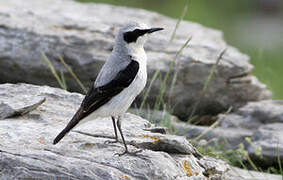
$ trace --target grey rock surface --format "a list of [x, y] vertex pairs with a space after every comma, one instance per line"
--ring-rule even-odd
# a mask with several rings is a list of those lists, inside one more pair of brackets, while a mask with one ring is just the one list
[[[248, 145], [248, 151], [252, 158], [261, 163], [265, 164], [266, 166], [270, 165], [278, 165], [278, 160], [280, 160], [282, 165], [283, 159], [283, 123], [272, 123], [270, 124], [263, 125], [258, 128], [258, 129], [253, 135], [251, 139], [253, 143]], [[261, 156], [257, 156], [256, 153], [254, 146], [258, 146], [261, 147]]]
[[[228, 149], [235, 148], [242, 142], [245, 146], [245, 147], [252, 159], [262, 166], [267, 166], [278, 165], [278, 155], [282, 162], [283, 162], [283, 112], [283, 101], [279, 100], [264, 100], [266, 101], [250, 102], [233, 112], [228, 114], [219, 114], [216, 121], [217, 125], [213, 128], [202, 126], [198, 126], [176, 121], [172, 123], [173, 127], [176, 128], [177, 135], [183, 135], [190, 139], [194, 139], [200, 136], [203, 139], [209, 142], [212, 146], [215, 138], [219, 142], [224, 142], [225, 146], [224, 147]], [[261, 150], [261, 155], [256, 155], [259, 147]], [[250, 138], [251, 142], [246, 142], [246, 137]]]
[[224, 128], [220, 127], [212, 128], [205, 126], [200, 126], [188, 124], [181, 122], [175, 122], [171, 124], [176, 130], [176, 134], [181, 135], [193, 140], [196, 138], [199, 140], [201, 139], [205, 139], [206, 141], [210, 142], [209, 145], [215, 145], [215, 143], [222, 144], [224, 144], [224, 148], [230, 149], [233, 148], [237, 148], [237, 146], [241, 143], [245, 142], [245, 138], [247, 137], [251, 137], [253, 133], [250, 131], [246, 129], [232, 128]]
[[[178, 76], [174, 90], [165, 94], [165, 99], [170, 98], [174, 109], [174, 114], [183, 119], [187, 118], [195, 102], [199, 100], [201, 90], [206, 79], [220, 52], [227, 47], [227, 51], [222, 58], [210, 83], [208, 90], [197, 108], [196, 114], [216, 114], [224, 111], [231, 106], [238, 107], [249, 101], [268, 99], [272, 96], [270, 92], [251, 74], [253, 67], [249, 62], [249, 58], [234, 48], [226, 44], [220, 31], [210, 29], [196, 23], [184, 21], [179, 26], [176, 37], [173, 42], [169, 44], [169, 38], [175, 26], [176, 20], [148, 11], [100, 4], [83, 4], [69, 0], [46, 0], [42, 1], [34, 0], [25, 1], [19, 0], [2, 0], [0, 9], [0, 82], [25, 82], [42, 85], [59, 86], [42, 59], [41, 52], [45, 53], [54, 65], [57, 72], [63, 72], [70, 91], [80, 91], [79, 87], [61, 63], [57, 61], [58, 57], [63, 57], [86, 86], [90, 84], [90, 78], [94, 78], [112, 50], [114, 41], [114, 35], [121, 26], [129, 21], [140, 21], [156, 27], [165, 27], [164, 31], [151, 37], [145, 47], [148, 56], [149, 82], [156, 70], [160, 70], [159, 76], [153, 85], [147, 103], [153, 106], [161, 86], [161, 79], [169, 70], [170, 62], [178, 51], [188, 38], [193, 37], [191, 42], [178, 58], [176, 65], [171, 74], [178, 70]], [[168, 85], [171, 84], [172, 75], [170, 75]], [[140, 102], [141, 98], [136, 102]]]
[[[237, 132], [242, 132], [243, 129], [253, 134], [247, 137], [251, 137], [252, 143], [247, 143], [247, 149], [251, 157], [260, 164], [267, 166], [278, 165], [278, 155], [283, 163], [283, 136], [282, 132], [283, 128], [283, 100], [265, 100], [267, 101], [250, 102], [246, 105], [242, 107], [234, 113], [226, 115], [219, 115], [220, 119], [220, 126], [225, 129]], [[257, 147], [261, 147], [261, 156], [256, 156], [256, 151]]]
[[[224, 178], [229, 170], [229, 166], [222, 161], [206, 157], [201, 156], [189, 142], [184, 137], [150, 132], [143, 130], [154, 126], [146, 120], [138, 116], [127, 113], [123, 118], [122, 128], [126, 139], [129, 144], [129, 151], [143, 150], [136, 156], [127, 155], [119, 157], [114, 155], [117, 152], [123, 152], [123, 146], [121, 142], [114, 144], [104, 144], [105, 140], [114, 139], [114, 135], [111, 118], [107, 118], [99, 119], [80, 126], [72, 131], [61, 141], [56, 145], [52, 145], [52, 141], [67, 123], [78, 107], [83, 97], [81, 94], [68, 92], [57, 88], [53, 88], [46, 86], [39, 86], [24, 84], [2, 84], [0, 87], [1, 90], [0, 97], [6, 104], [14, 104], [13, 99], [17, 99], [22, 96], [37, 97], [46, 98], [45, 102], [32, 111], [21, 116], [11, 117], [6, 118], [0, 121], [0, 179], [67, 179], [177, 179], [203, 179]], [[24, 103], [29, 99], [23, 99]]]
[[265, 100], [267, 101], [251, 102], [250, 102], [233, 113], [232, 114], [224, 115], [218, 115], [221, 119], [220, 123], [222, 127], [229, 128], [229, 127], [238, 128], [243, 128], [248, 129], [255, 130], [260, 126], [264, 124], [275, 123], [283, 123], [283, 101], [281, 100]]
[[45, 101], [45, 98], [41, 97], [37, 97], [32, 95], [31, 96], [27, 96], [23, 95], [24, 96], [19, 96], [13, 97], [9, 96], [9, 93], [0, 90], [0, 96], [4, 97], [1, 99], [0, 100], [0, 120], [6, 118], [25, 114], [35, 109]]
[[148, 120], [154, 124], [162, 125], [164, 126], [168, 125], [168, 123], [180, 120], [175, 116], [166, 111], [162, 111], [149, 109], [142, 109], [132, 108], [128, 111], [130, 112], [137, 115], [142, 117]]
[[243, 180], [241, 179], [250, 180], [282, 180], [282, 176], [278, 175], [271, 174], [258, 172], [254, 171], [249, 171], [234, 167], [232, 167], [228, 174], [230, 180]]

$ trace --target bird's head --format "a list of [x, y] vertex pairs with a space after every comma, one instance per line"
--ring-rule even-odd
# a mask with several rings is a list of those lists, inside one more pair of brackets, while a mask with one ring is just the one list
[[143, 47], [147, 39], [148, 34], [150, 34], [157, 31], [163, 30], [163, 28], [149, 28], [146, 24], [133, 22], [131, 23], [129, 23], [120, 29], [120, 30], [117, 37], [116, 38], [116, 43], [117, 43], [125, 47], [129, 50], [131, 51], [132, 50], [134, 51], [140, 48], [144, 48]]

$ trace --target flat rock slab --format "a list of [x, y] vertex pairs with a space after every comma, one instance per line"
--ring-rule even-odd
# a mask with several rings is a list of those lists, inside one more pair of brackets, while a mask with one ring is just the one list
[[283, 123], [283, 101], [281, 100], [264, 100], [266, 101], [251, 102], [247, 103], [247, 104], [231, 114], [219, 115], [219, 118], [221, 118], [221, 122], [220, 123], [222, 127], [229, 128], [229, 127], [236, 128], [242, 128], [254, 130], [264, 124], [277, 123]]
[[[213, 128], [188, 124], [174, 120], [172, 124], [176, 130], [178, 135], [183, 135], [190, 139], [194, 139], [198, 137], [207, 141], [214, 143], [213, 139], [217, 140], [225, 144], [224, 148], [231, 149], [231, 147], [236, 149], [241, 142], [245, 147], [253, 161], [257, 162], [259, 166], [265, 167], [278, 165], [278, 158], [283, 162], [283, 111], [283, 100], [263, 100], [265, 101], [250, 102], [235, 111], [228, 114], [219, 114], [217, 117], [217, 126]], [[246, 138], [250, 138], [251, 142], [247, 142]], [[259, 149], [261, 149], [261, 153], [259, 154]]]
[[0, 88], [0, 93], [3, 98], [0, 101], [0, 120], [3, 119], [10, 117], [21, 115], [25, 114], [35, 109], [45, 101], [45, 98], [43, 97], [37, 97], [32, 95], [30, 96], [15, 96], [11, 97], [7, 95], [7, 97], [1, 90]]
[[[253, 143], [249, 145], [248, 149], [249, 153], [252, 157], [254, 159], [266, 165], [266, 166], [273, 165], [278, 165], [279, 161], [283, 162], [283, 123], [272, 123], [270, 124], [263, 125], [258, 128], [258, 129], [253, 135], [251, 139]], [[255, 148], [253, 148], [257, 146], [261, 147], [261, 156], [256, 156], [257, 153]]]
[[[201, 91], [210, 71], [221, 51], [227, 47], [227, 50], [220, 62], [205, 94], [196, 110], [196, 114], [216, 114], [224, 111], [231, 106], [238, 107], [249, 101], [267, 99], [271, 98], [271, 93], [251, 74], [253, 67], [249, 62], [249, 58], [234, 48], [227, 45], [220, 31], [210, 29], [196, 23], [183, 21], [178, 28], [176, 37], [173, 42], [168, 43], [177, 21], [150, 11], [99, 4], [80, 3], [69, 0], [46, 0], [42, 1], [34, 0], [25, 1], [19, 0], [2, 0], [0, 7], [0, 82], [25, 82], [42, 85], [59, 86], [43, 60], [41, 54], [45, 53], [55, 67], [58, 73], [63, 72], [70, 91], [82, 91], [57, 58], [62, 57], [87, 87], [90, 83], [90, 79], [95, 78], [113, 48], [114, 36], [120, 27], [130, 20], [143, 22], [155, 27], [164, 27], [165, 31], [152, 35], [145, 47], [148, 57], [148, 72], [150, 81], [155, 71], [159, 70], [160, 74], [153, 84], [147, 100], [148, 104], [153, 105], [160, 93], [161, 79], [169, 70], [170, 64], [176, 53], [183, 45], [188, 38], [192, 37], [189, 47], [184, 49], [170, 75], [167, 83], [170, 87], [173, 74], [178, 71], [177, 79], [173, 91], [165, 93], [165, 99], [170, 99], [174, 108], [174, 114], [185, 120], [190, 114], [191, 109], [199, 99]], [[140, 97], [137, 102], [142, 101]]]
[[[220, 126], [228, 131], [241, 132], [248, 131], [252, 134], [250, 136], [253, 144], [247, 143], [247, 149], [252, 158], [256, 161], [265, 166], [278, 165], [278, 157], [283, 163], [283, 136], [282, 132], [283, 128], [283, 100], [264, 100], [266, 101], [250, 102], [236, 111], [230, 114], [219, 115], [220, 121]], [[260, 147], [262, 149], [261, 156], [256, 156], [256, 147]]]
[[225, 148], [229, 149], [234, 148], [236, 149], [240, 143], [245, 143], [245, 138], [247, 137], [251, 137], [253, 134], [253, 132], [249, 130], [240, 128], [224, 128], [220, 127], [212, 128], [204, 126], [200, 126], [188, 124], [181, 122], [173, 122], [172, 125], [175, 129], [176, 130], [176, 134], [184, 136], [188, 138], [188, 139], [195, 140], [197, 137], [196, 141], [197, 140], [203, 139], [209, 142], [213, 146], [215, 142], [225, 145], [222, 147]]
[[282, 176], [278, 175], [271, 174], [258, 172], [254, 171], [249, 171], [234, 167], [232, 167], [228, 174], [229, 174], [229, 180], [243, 180], [241, 179], [250, 180], [282, 180]]
[[[99, 179], [103, 180], [108, 179], [203, 179], [216, 177], [220, 178], [224, 178], [230, 167], [226, 163], [210, 158], [201, 156], [196, 150], [184, 137], [151, 132], [143, 129], [155, 128], [149, 121], [128, 113], [123, 118], [122, 128], [126, 139], [129, 144], [129, 151], [143, 150], [137, 156], [125, 155], [120, 157], [113, 154], [120, 153], [124, 150], [121, 142], [113, 144], [105, 144], [105, 140], [110, 140], [114, 138], [112, 123], [111, 118], [98, 119], [80, 126], [69, 133], [56, 145], [51, 144], [56, 135], [62, 130], [74, 113], [82, 101], [83, 95], [76, 93], [72, 93], [59, 89], [46, 86], [39, 86], [23, 84], [4, 84], [0, 86], [1, 91], [0, 95], [0, 99], [5, 99], [6, 104], [13, 103], [13, 100], [20, 96], [31, 96], [45, 98], [45, 102], [29, 113], [19, 116], [6, 118], [0, 121], [0, 179], [59, 179]], [[214, 169], [217, 171], [210, 171]]]

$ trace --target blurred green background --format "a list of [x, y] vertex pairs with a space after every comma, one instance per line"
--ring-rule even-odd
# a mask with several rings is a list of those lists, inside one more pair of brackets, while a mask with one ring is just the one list
[[170, 17], [176, 18], [180, 17], [185, 6], [188, 4], [188, 11], [184, 18], [186, 20], [196, 22], [212, 28], [218, 29], [224, 32], [224, 36], [228, 44], [236, 47], [241, 51], [247, 54], [251, 57], [251, 63], [255, 66], [254, 73], [259, 79], [261, 82], [265, 83], [270, 90], [272, 90], [274, 99], [283, 99], [283, 58], [283, 0], [199, 0], [118, 0], [77, 0], [81, 2], [89, 2], [104, 3], [122, 6], [140, 8], [155, 11]]

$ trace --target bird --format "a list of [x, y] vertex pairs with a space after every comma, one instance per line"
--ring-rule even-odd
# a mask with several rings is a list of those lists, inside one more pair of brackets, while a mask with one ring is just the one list
[[70, 130], [79, 125], [98, 118], [111, 117], [114, 129], [115, 137], [115, 141], [105, 141], [108, 143], [117, 143], [118, 141], [117, 126], [120, 133], [125, 150], [121, 153], [115, 153], [120, 156], [126, 154], [133, 154], [136, 152], [129, 152], [123, 134], [121, 127], [122, 116], [124, 115], [133, 102], [137, 95], [139, 95], [146, 85], [147, 77], [147, 58], [144, 47], [149, 35], [154, 32], [163, 30], [163, 28], [149, 28], [146, 24], [138, 22], [129, 22], [118, 31], [115, 39], [115, 43], [111, 54], [102, 67], [96, 78], [92, 83], [80, 106], [72, 118], [63, 130], [56, 137], [53, 142], [54, 145], [58, 143]]

